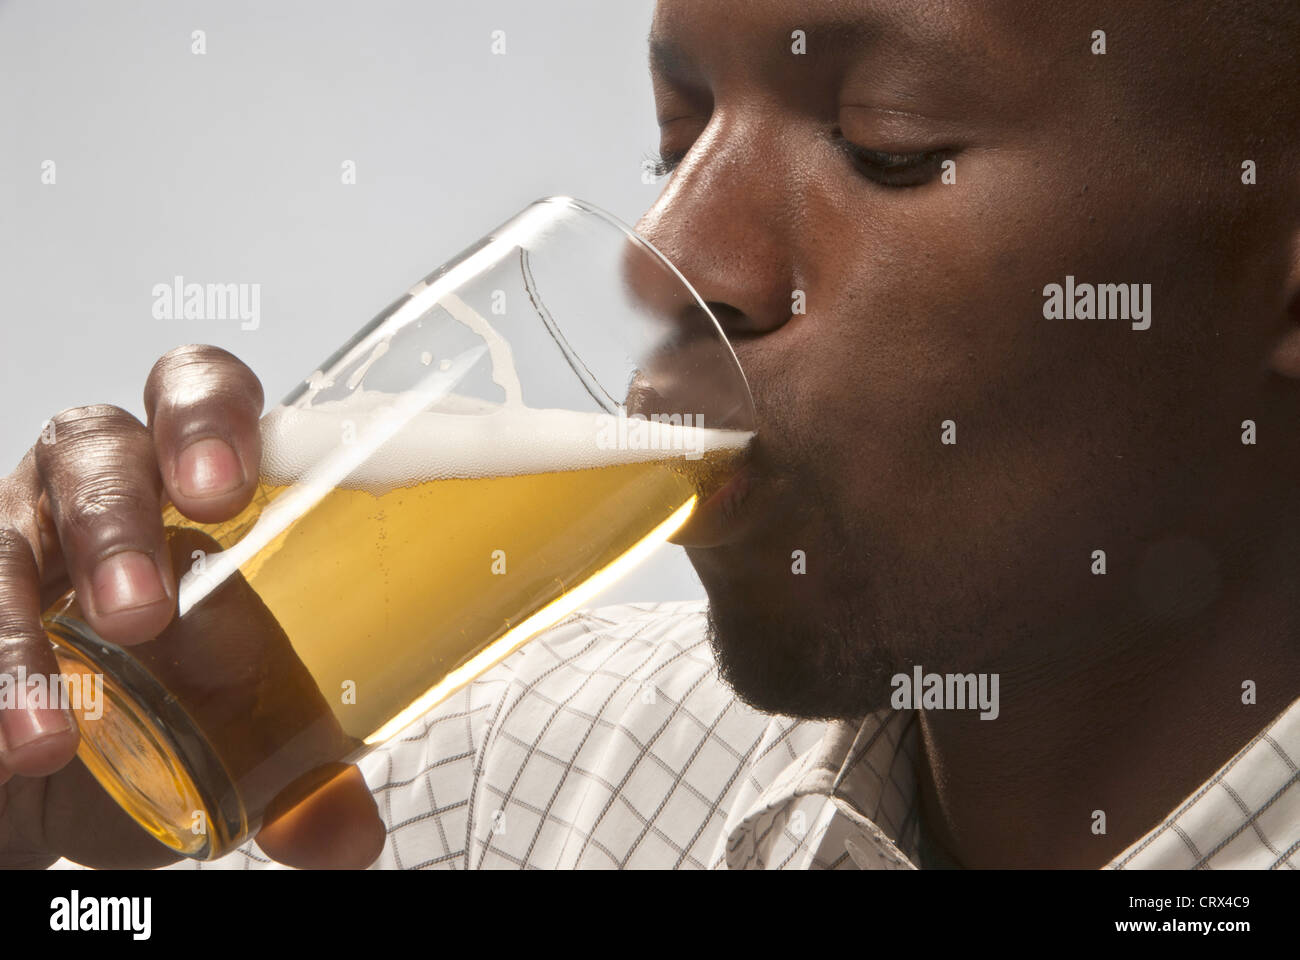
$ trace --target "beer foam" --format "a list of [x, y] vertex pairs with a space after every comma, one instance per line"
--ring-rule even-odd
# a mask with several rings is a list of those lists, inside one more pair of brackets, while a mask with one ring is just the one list
[[262, 480], [275, 486], [297, 482], [328, 461], [343, 475], [331, 484], [380, 495], [396, 488], [442, 479], [522, 475], [699, 456], [716, 451], [737, 451], [752, 438], [751, 432], [643, 420], [602, 413], [496, 405], [460, 396], [447, 396], [434, 407], [402, 418], [395, 395], [360, 389], [345, 399], [314, 404], [308, 408], [276, 406], [263, 419]]

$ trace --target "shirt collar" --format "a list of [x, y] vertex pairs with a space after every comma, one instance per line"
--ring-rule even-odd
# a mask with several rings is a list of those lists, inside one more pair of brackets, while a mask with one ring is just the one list
[[816, 867], [865, 866], [912, 869], [919, 839], [916, 796], [916, 763], [919, 728], [915, 711], [884, 710], [866, 716], [861, 722], [835, 721], [828, 723], [820, 741], [779, 772], [757, 796], [734, 811], [727, 824], [725, 862], [729, 869], [780, 867]]
[[1155, 827], [1106, 865], [1111, 869], [1300, 869], [1300, 701], [1299, 697]]
[[[916, 775], [919, 753], [919, 719], [916, 711], [885, 709], [856, 722], [830, 721], [820, 741], [783, 769], [758, 796], [732, 813], [726, 828], [725, 865], [731, 869], [774, 867], [857, 867], [865, 869], [897, 869], [945, 865], [934, 858], [920, 822]], [[1107, 865], [1111, 869], [1172, 868], [1287, 865], [1300, 854], [1300, 699], [1296, 700], [1166, 818]]]

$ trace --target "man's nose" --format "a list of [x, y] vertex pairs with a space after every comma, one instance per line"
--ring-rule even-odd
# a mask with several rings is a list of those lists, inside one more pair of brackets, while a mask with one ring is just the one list
[[728, 338], [752, 337], [775, 331], [790, 319], [794, 284], [792, 230], [798, 198], [791, 184], [782, 182], [778, 166], [765, 166], [761, 158], [771, 155], [752, 131], [734, 128], [729, 131], [715, 118], [677, 168], [659, 199], [637, 222], [636, 229], [680, 271], [714, 313]]

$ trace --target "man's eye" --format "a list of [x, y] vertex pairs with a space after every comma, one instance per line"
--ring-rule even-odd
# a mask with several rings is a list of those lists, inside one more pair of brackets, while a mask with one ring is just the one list
[[943, 149], [912, 153], [894, 153], [870, 150], [850, 142], [837, 132], [834, 138], [835, 145], [850, 161], [859, 173], [878, 184], [889, 187], [907, 187], [921, 185], [935, 178], [940, 173], [943, 161], [949, 157], [952, 151]]
[[[897, 187], [918, 186], [939, 175], [943, 161], [952, 153], [948, 150], [937, 150], [914, 153], [894, 153], [875, 151], [860, 147], [837, 135], [835, 139], [836, 145], [862, 175], [884, 186]], [[652, 151], [645, 159], [653, 175], [658, 178], [670, 175], [684, 159], [687, 151]]]
[[653, 175], [657, 178], [668, 176], [679, 166], [686, 156], [686, 151], [671, 151], [661, 152], [656, 150], [651, 152], [645, 157], [645, 161]]

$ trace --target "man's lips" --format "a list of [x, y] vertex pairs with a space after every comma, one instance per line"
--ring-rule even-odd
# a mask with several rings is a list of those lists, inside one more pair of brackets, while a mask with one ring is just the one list
[[760, 484], [758, 471], [750, 461], [740, 468], [727, 482], [705, 501], [697, 506], [687, 523], [670, 538], [670, 542], [689, 547], [713, 547], [738, 538], [752, 521], [755, 511], [748, 509]]

